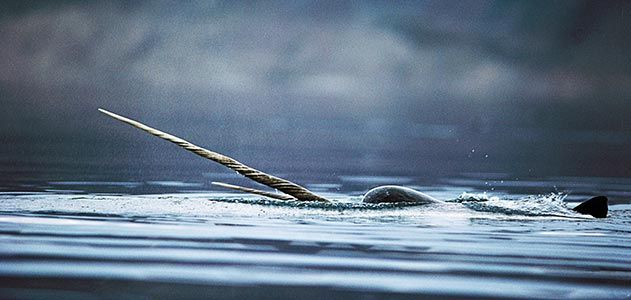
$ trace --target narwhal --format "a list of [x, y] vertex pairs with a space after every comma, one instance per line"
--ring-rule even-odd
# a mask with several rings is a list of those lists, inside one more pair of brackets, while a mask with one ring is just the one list
[[[111, 117], [158, 137], [173, 143], [189, 151], [227, 167], [252, 180], [281, 192], [277, 193], [212, 181], [212, 184], [222, 187], [272, 198], [280, 200], [311, 201], [329, 202], [329, 200], [312, 192], [304, 187], [285, 179], [268, 174], [248, 166], [230, 157], [198, 146], [178, 137], [156, 129], [139, 122], [99, 108], [99, 111]], [[444, 202], [421, 192], [402, 186], [387, 185], [373, 188], [364, 195], [362, 201], [366, 203], [414, 203], [418, 204], [441, 203]], [[573, 208], [577, 213], [591, 215], [597, 218], [606, 218], [608, 211], [608, 199], [604, 196], [597, 196], [585, 201]]]

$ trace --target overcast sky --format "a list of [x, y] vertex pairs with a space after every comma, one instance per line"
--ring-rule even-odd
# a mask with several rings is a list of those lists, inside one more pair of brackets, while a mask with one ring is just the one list
[[282, 2], [196, 1], [2, 1], [0, 19], [0, 100], [5, 108], [0, 113], [4, 138], [29, 140], [57, 135], [58, 139], [113, 130], [96, 112], [96, 107], [103, 107], [196, 137], [217, 137], [219, 131], [235, 131], [246, 144], [269, 142], [269, 132], [286, 131], [290, 137], [323, 134], [324, 144], [331, 145], [352, 136], [417, 136], [421, 138], [456, 139], [468, 134], [490, 133], [497, 140], [504, 137], [501, 128], [569, 130], [587, 131], [587, 135], [566, 136], [573, 140], [629, 143], [631, 86], [630, 3], [625, 1], [400, 1], [292, 1]]

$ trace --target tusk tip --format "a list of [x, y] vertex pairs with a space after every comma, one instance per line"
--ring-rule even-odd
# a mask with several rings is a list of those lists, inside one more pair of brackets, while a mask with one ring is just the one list
[[98, 108], [98, 111], [107, 115], [111, 116], [115, 115], [115, 114], [109, 111], [102, 108]]

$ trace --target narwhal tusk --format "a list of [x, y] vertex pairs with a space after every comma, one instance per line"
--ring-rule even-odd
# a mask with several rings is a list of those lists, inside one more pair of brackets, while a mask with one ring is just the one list
[[292, 197], [292, 196], [274, 193], [255, 189], [245, 187], [219, 182], [212, 182], [213, 185], [216, 185], [222, 187], [239, 191], [249, 193], [255, 194], [272, 198], [282, 200], [296, 200], [296, 198]]
[[172, 135], [153, 128], [136, 121], [127, 118], [100, 108], [99, 111], [111, 117], [158, 137], [171, 142], [181, 147], [198, 155], [216, 162], [225, 166], [250, 179], [294, 197], [298, 200], [305, 201], [329, 201], [303, 187], [290, 181], [270, 175], [247, 166], [230, 157], [211, 151], [195, 145], [187, 141]]

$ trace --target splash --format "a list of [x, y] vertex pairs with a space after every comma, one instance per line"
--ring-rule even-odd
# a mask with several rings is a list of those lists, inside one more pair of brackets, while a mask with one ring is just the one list
[[426, 206], [428, 203], [411, 203], [407, 202], [397, 203], [362, 203], [360, 197], [348, 197], [344, 199], [337, 199], [337, 201], [327, 202], [300, 201], [290, 200], [289, 201], [260, 198], [217, 198], [211, 199], [214, 201], [230, 203], [237, 203], [269, 206], [284, 207], [307, 208], [313, 208], [329, 210], [377, 210], [416, 206]]
[[476, 211], [498, 213], [509, 215], [540, 216], [582, 217], [589, 217], [576, 213], [567, 206], [564, 200], [567, 195], [560, 193], [552, 193], [544, 195], [535, 195], [514, 199], [502, 199], [496, 196], [490, 196], [485, 193], [481, 194], [464, 193], [452, 202], [461, 203], [468, 208]]
[[[567, 206], [564, 200], [567, 195], [560, 193], [552, 193], [545, 195], [535, 195], [518, 198], [501, 198], [497, 196], [491, 196], [485, 193], [468, 193], [464, 192], [456, 199], [445, 200], [446, 203], [458, 203], [469, 209], [479, 212], [485, 212], [517, 216], [543, 216], [591, 218], [590, 217], [576, 213]], [[408, 207], [419, 207], [416, 209], [422, 209], [432, 204], [402, 203], [383, 203], [373, 204], [361, 202], [361, 197], [344, 197], [328, 203], [295, 201], [285, 201], [255, 198], [217, 198], [212, 201], [281, 207], [310, 208], [341, 211], [352, 210], [375, 210], [394, 209]]]

